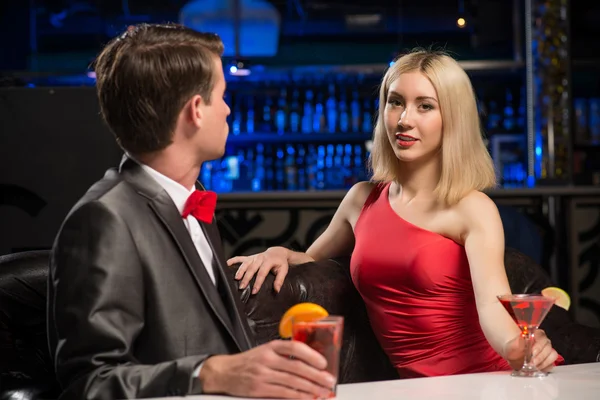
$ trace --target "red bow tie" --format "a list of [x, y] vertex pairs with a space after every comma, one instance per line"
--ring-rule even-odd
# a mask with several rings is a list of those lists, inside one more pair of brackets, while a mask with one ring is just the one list
[[217, 200], [216, 192], [195, 190], [189, 197], [186, 202], [182, 214], [182, 218], [187, 218], [190, 214], [200, 221], [207, 223], [211, 223], [213, 218]]

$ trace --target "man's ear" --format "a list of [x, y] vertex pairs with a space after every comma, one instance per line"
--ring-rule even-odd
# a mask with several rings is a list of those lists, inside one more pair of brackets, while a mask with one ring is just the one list
[[204, 114], [203, 115], [204, 107], [204, 102], [203, 98], [199, 95], [194, 95], [190, 100], [187, 105], [188, 109], [188, 117], [191, 122], [198, 127], [201, 127]]

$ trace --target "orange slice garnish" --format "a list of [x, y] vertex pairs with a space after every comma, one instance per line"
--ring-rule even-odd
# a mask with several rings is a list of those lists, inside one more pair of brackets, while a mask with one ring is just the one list
[[287, 310], [280, 320], [279, 329], [280, 337], [286, 339], [292, 337], [292, 321], [311, 322], [326, 317], [330, 314], [320, 305], [313, 303], [299, 303]]

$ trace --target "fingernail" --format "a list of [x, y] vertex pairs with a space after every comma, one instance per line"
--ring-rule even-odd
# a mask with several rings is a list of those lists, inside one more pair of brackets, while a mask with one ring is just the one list
[[235, 275], [235, 279], [238, 280], [240, 279], [240, 274], [239, 273]]
[[327, 377], [327, 381], [331, 388], [334, 388], [336, 383], [336, 379], [333, 376], [329, 375]]
[[244, 289], [245, 288], [245, 284], [244, 283], [240, 283], [239, 288], [240, 289]]
[[256, 287], [255, 286], [252, 290], [252, 294], [256, 294], [257, 293], [259, 289]]

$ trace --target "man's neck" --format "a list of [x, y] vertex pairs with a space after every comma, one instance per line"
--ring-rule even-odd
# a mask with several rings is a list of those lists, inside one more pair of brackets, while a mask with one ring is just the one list
[[167, 177], [179, 183], [190, 190], [194, 187], [200, 172], [201, 165], [198, 165], [197, 160], [192, 159], [188, 154], [176, 153], [168, 148], [158, 152], [134, 155], [137, 160]]

